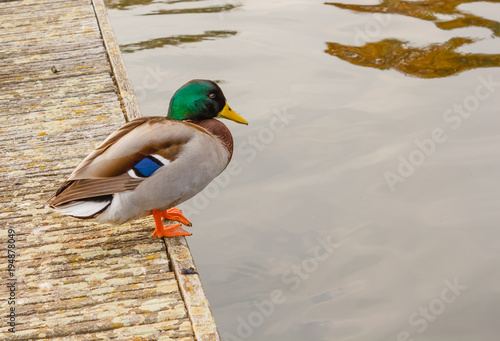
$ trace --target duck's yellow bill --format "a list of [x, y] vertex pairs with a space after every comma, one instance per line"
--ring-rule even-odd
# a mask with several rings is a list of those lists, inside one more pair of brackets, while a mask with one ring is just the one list
[[218, 117], [224, 118], [243, 124], [248, 125], [248, 122], [242, 117], [235, 112], [229, 107], [227, 103], [226, 103], [223, 109], [217, 116]]

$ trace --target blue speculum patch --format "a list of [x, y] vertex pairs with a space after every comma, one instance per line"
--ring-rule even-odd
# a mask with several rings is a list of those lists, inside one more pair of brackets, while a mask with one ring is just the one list
[[147, 157], [143, 159], [133, 167], [133, 169], [137, 176], [144, 177], [148, 177], [150, 176], [157, 170], [162, 166], [161, 162], [150, 156]]

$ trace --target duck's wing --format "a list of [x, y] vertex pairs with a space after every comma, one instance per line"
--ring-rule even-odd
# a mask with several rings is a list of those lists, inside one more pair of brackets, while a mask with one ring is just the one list
[[94, 207], [89, 210], [97, 214], [106, 208], [115, 193], [133, 190], [143, 181], [162, 167], [166, 167], [178, 157], [184, 145], [197, 133], [198, 129], [191, 124], [169, 120], [162, 117], [145, 117], [131, 121], [113, 133], [95, 150], [85, 158], [73, 172], [67, 181], [60, 187], [49, 201], [49, 205], [54, 208], [61, 208], [65, 205], [73, 204], [77, 201], [85, 201], [93, 203]]

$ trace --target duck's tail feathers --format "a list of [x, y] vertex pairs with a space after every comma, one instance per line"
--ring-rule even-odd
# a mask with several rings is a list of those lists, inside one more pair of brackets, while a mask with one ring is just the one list
[[51, 207], [61, 214], [68, 215], [81, 219], [91, 219], [96, 217], [109, 207], [112, 201], [114, 195], [106, 195], [104, 196], [88, 198], [83, 200], [72, 201], [64, 204], [52, 206]]

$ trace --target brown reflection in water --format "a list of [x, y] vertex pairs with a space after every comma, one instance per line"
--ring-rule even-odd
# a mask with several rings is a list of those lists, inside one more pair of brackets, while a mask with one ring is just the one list
[[167, 45], [177, 46], [186, 43], [200, 42], [205, 40], [209, 40], [217, 38], [226, 38], [237, 34], [237, 31], [206, 31], [202, 34], [198, 35], [183, 35], [160, 38], [150, 40], [141, 42], [122, 45], [120, 45], [120, 49], [122, 53], [131, 53], [136, 51], [157, 48]]
[[[439, 28], [447, 30], [472, 26], [488, 28], [492, 31], [494, 35], [500, 36], [500, 23], [470, 14], [457, 9], [458, 6], [465, 3], [480, 2], [477, 0], [431, 0], [415, 1], [393, 0], [383, 0], [379, 5], [351, 5], [333, 2], [328, 2], [325, 4], [335, 6], [344, 9], [348, 9], [359, 12], [399, 14], [429, 21], [433, 21]], [[455, 18], [448, 20], [439, 19], [436, 14], [450, 15]], [[498, 3], [498, 0], [480, 0], [486, 2]]]
[[230, 4], [229, 4], [225, 4], [225, 5], [209, 7], [199, 8], [174, 9], [169, 10], [165, 10], [161, 9], [144, 14], [142, 15], [159, 15], [182, 14], [205, 13], [214, 13], [225, 12], [230, 11], [239, 6]]
[[474, 68], [500, 66], [500, 54], [493, 55], [477, 54], [461, 54], [455, 51], [459, 47], [466, 44], [472, 43], [473, 39], [461, 38], [453, 38], [442, 44], [432, 44], [423, 48], [407, 47], [405, 42], [394, 39], [388, 39], [373, 43], [368, 43], [360, 47], [344, 45], [336, 43], [327, 43], [327, 53], [347, 61], [353, 64], [381, 69], [394, 69], [409, 75], [425, 78], [431, 78], [451, 76], [460, 72]]
[[[161, 9], [152, 11], [141, 15], [158, 15], [181, 14], [204, 13], [217, 13], [230, 11], [242, 5], [240, 4], [231, 4], [227, 3], [223, 4], [219, 3], [219, 5], [194, 8], [176, 9]], [[124, 10], [130, 7], [140, 5], [161, 4], [166, 4], [166, 5], [178, 3], [184, 3], [205, 1], [207, 0], [171, 0], [167, 1], [149, 0], [125, 0], [121, 1], [117, 0], [105, 0], [105, 5], [109, 8]]]
[[[432, 44], [421, 48], [408, 46], [407, 42], [395, 39], [387, 39], [379, 42], [367, 43], [362, 46], [354, 46], [344, 45], [332, 42], [327, 42], [327, 48], [325, 52], [354, 64], [381, 69], [394, 69], [409, 75], [425, 78], [447, 77], [474, 68], [500, 66], [500, 54], [464, 54], [456, 51], [460, 46], [472, 43], [474, 39], [456, 37], [442, 44]], [[394, 0], [383, 0], [379, 5], [350, 5], [338, 3], [326, 3], [340, 8], [362, 12], [399, 14], [433, 22], [441, 29], [450, 29], [474, 26], [489, 28], [495, 36], [500, 36], [500, 23], [460, 11], [457, 6], [464, 3], [478, 2], [475, 0], [451, 0], [447, 1], [431, 0], [414, 1]], [[439, 19], [435, 14], [443, 14], [453, 16], [450, 20]], [[488, 2], [498, 2], [498, 0], [484, 0]]]
[[115, 9], [124, 10], [130, 7], [140, 5], [148, 5], [152, 3], [172, 4], [176, 3], [189, 2], [193, 2], [206, 1], [204, 0], [167, 0], [163, 1], [153, 0], [103, 0], [107, 8], [111, 8]]

